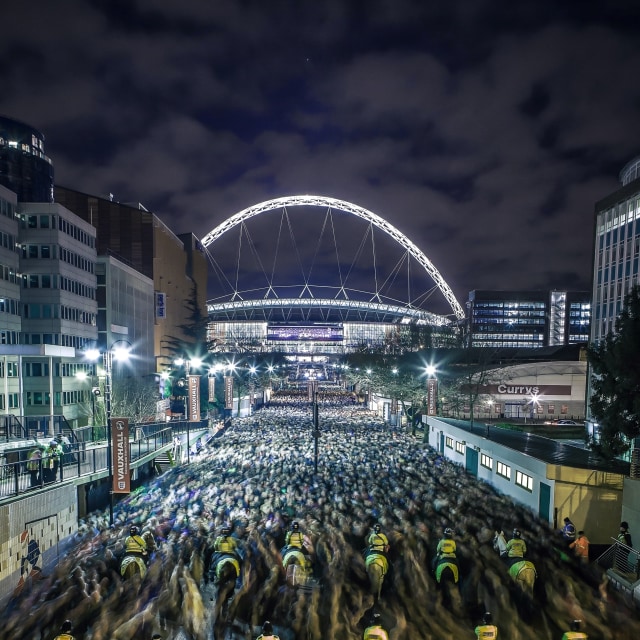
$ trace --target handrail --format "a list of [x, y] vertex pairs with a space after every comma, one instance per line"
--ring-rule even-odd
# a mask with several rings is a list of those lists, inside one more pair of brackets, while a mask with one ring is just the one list
[[629, 582], [635, 582], [640, 580], [640, 551], [633, 548], [623, 543], [617, 539], [611, 538], [613, 544], [596, 559], [596, 563], [605, 569], [610, 570], [624, 579]]

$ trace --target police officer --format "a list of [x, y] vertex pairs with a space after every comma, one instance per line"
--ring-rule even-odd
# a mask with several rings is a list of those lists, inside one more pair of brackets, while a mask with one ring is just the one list
[[297, 521], [293, 521], [290, 529], [287, 533], [285, 539], [285, 546], [289, 546], [298, 548], [302, 549], [304, 545], [304, 538], [303, 534], [300, 530], [299, 524]]
[[215, 576], [216, 567], [219, 561], [225, 556], [231, 555], [232, 556], [237, 557], [237, 542], [235, 538], [231, 536], [231, 528], [229, 524], [224, 524], [219, 535], [216, 538], [214, 542], [214, 553], [211, 559], [210, 571], [212, 576]]
[[498, 630], [496, 626], [492, 624], [492, 616], [490, 612], [486, 612], [483, 616], [483, 624], [476, 627], [475, 630], [476, 637], [479, 639], [490, 640], [495, 640], [498, 636]]
[[581, 620], [573, 620], [570, 624], [570, 631], [565, 632], [562, 637], [562, 640], [585, 640], [589, 637], [585, 633], [580, 631], [581, 624]]
[[75, 640], [72, 634], [73, 626], [71, 620], [65, 620], [62, 625], [59, 634], [53, 640]]
[[133, 525], [130, 528], [130, 534], [125, 541], [125, 555], [131, 555], [140, 557], [146, 561], [148, 556], [147, 544], [144, 539], [140, 536], [140, 532], [137, 526]]
[[231, 537], [231, 525], [225, 524], [222, 528], [219, 536], [217, 536], [214, 542], [214, 551], [221, 554], [235, 554], [237, 549], [237, 543], [235, 538]]
[[35, 487], [41, 485], [42, 459], [42, 451], [40, 446], [36, 446], [29, 454], [26, 466], [30, 476], [30, 486]]
[[442, 539], [438, 543], [436, 551], [437, 557], [438, 559], [447, 558], [455, 559], [457, 549], [455, 540], [453, 539], [454, 531], [450, 528], [446, 527], [444, 530]]
[[562, 535], [565, 542], [568, 545], [575, 541], [576, 537], [576, 530], [575, 526], [572, 522], [569, 517], [564, 517], [564, 524], [562, 530]]
[[363, 640], [390, 640], [387, 631], [381, 626], [380, 619], [380, 614], [374, 612], [371, 616], [369, 626], [364, 630]]
[[280, 640], [278, 635], [273, 633], [273, 627], [270, 621], [265, 621], [262, 627], [262, 632], [260, 636], [258, 636], [257, 640]]
[[511, 565], [524, 559], [527, 551], [527, 547], [525, 542], [521, 537], [521, 533], [517, 528], [513, 530], [512, 538], [507, 543], [507, 558]]
[[629, 532], [629, 527], [628, 522], [624, 521], [620, 523], [619, 533], [616, 540], [629, 547], [633, 547], [632, 542], [631, 536]]
[[367, 541], [368, 545], [368, 551], [370, 552], [384, 554], [388, 553], [389, 549], [389, 544], [387, 536], [381, 531], [381, 525], [377, 523], [373, 526], [373, 531], [370, 535]]

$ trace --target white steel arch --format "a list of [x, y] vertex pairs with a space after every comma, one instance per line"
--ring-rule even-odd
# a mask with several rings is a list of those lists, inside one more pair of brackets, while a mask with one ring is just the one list
[[328, 207], [352, 214], [373, 224], [392, 238], [408, 251], [413, 258], [422, 266], [436, 284], [450, 305], [456, 317], [461, 321], [466, 315], [451, 289], [433, 264], [421, 250], [398, 229], [376, 214], [364, 208], [349, 202], [329, 197], [312, 195], [300, 195], [298, 196], [287, 196], [266, 201], [256, 204], [241, 211], [228, 218], [203, 237], [201, 241], [204, 247], [208, 247], [229, 230], [248, 219], [262, 213], [284, 207], [301, 206], [317, 206]]

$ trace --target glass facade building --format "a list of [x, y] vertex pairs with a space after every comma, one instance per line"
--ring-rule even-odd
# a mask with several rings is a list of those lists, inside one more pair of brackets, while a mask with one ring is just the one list
[[615, 322], [622, 309], [625, 296], [634, 285], [640, 284], [639, 271], [640, 245], [640, 156], [625, 165], [620, 174], [621, 188], [596, 204], [595, 211], [595, 236], [593, 282], [593, 314], [591, 340], [596, 343], [600, 342], [607, 334], [615, 329]]
[[536, 291], [482, 291], [476, 290], [469, 293], [468, 306], [468, 333], [471, 346], [478, 347], [499, 347], [534, 348], [574, 344], [588, 341], [590, 326], [591, 305], [588, 292]]

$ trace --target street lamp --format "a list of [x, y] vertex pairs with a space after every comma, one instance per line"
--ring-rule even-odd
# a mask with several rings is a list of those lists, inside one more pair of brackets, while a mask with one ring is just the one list
[[[93, 376], [91, 376], [91, 406], [91, 425], [94, 429], [96, 425], [95, 398], [101, 395], [101, 392], [99, 386], [93, 384]], [[88, 380], [90, 377], [85, 370], [80, 370], [82, 371], [77, 371], [76, 376], [79, 380], [84, 381]]]

